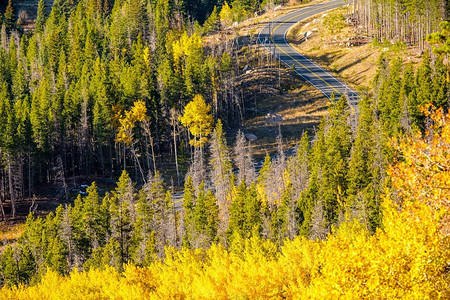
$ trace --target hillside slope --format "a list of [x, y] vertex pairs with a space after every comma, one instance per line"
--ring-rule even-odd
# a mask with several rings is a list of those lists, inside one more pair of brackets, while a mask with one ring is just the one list
[[[36, 16], [37, 12], [37, 9], [39, 0], [14, 0], [13, 3], [16, 14], [18, 15], [21, 10], [26, 11], [28, 16], [30, 20], [34, 20]], [[54, 0], [45, 0], [48, 9], [50, 10], [50, 9], [54, 2]]]

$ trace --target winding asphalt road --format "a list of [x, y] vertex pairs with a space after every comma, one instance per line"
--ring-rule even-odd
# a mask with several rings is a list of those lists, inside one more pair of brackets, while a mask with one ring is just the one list
[[[305, 7], [282, 16], [275, 20], [265, 25], [259, 34], [258, 38], [258, 42], [264, 46], [267, 50], [273, 54], [289, 67], [295, 66], [296, 73], [312, 84], [326, 96], [330, 99], [333, 92], [338, 100], [341, 95], [345, 95], [352, 107], [356, 107], [359, 98], [356, 92], [330, 74], [294, 49], [290, 46], [286, 39], [286, 34], [289, 29], [298, 22], [319, 13], [347, 4], [347, 1], [337, 0], [332, 1]], [[175, 210], [178, 211], [182, 209], [183, 191], [172, 195]], [[261, 167], [263, 161], [254, 163], [256, 168]], [[293, 152], [294, 148], [286, 150]]]
[[265, 47], [265, 48], [289, 67], [295, 66], [295, 72], [323, 93], [326, 97], [330, 98], [333, 92], [338, 100], [341, 95], [345, 95], [351, 107], [355, 108], [359, 98], [357, 93], [349, 87], [331, 75], [319, 66], [290, 46], [286, 39], [286, 35], [290, 27], [294, 26], [298, 22], [317, 14], [348, 4], [348, 1], [339, 0], [335, 0], [305, 7], [284, 15], [266, 24], [259, 33], [258, 42]]

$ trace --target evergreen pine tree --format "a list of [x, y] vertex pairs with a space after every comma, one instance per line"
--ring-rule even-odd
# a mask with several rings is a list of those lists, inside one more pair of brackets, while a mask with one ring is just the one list
[[283, 241], [287, 238], [292, 238], [295, 236], [296, 226], [296, 203], [292, 197], [292, 183], [288, 182], [288, 183], [281, 198], [281, 202], [277, 209], [273, 214], [272, 219], [272, 235], [273, 241], [277, 243], [278, 245], [282, 245]]
[[[299, 207], [302, 219], [300, 222], [301, 224], [299, 234], [305, 236], [310, 236], [311, 232], [313, 217], [313, 212], [318, 203], [323, 201], [323, 189], [321, 189], [325, 159], [324, 155], [326, 150], [325, 135], [326, 122], [324, 117], [320, 123], [314, 139], [309, 158], [310, 170], [310, 175], [308, 184], [308, 188], [301, 196], [299, 200]], [[323, 207], [321, 203], [319, 207]]]
[[43, 33], [44, 29], [45, 21], [46, 19], [47, 9], [46, 5], [45, 0], [39, 0], [38, 5], [37, 15], [35, 23], [35, 32], [38, 33]]
[[[64, 233], [64, 238], [62, 237], [67, 246], [73, 241], [74, 247], [76, 249], [69, 249], [79, 255], [82, 260], [88, 257], [91, 253], [92, 247], [91, 239], [93, 235], [92, 228], [89, 227], [92, 225], [91, 216], [85, 216], [84, 206], [82, 198], [80, 194], [75, 200], [73, 206], [69, 207], [68, 215], [65, 223], [61, 224], [61, 229]], [[90, 198], [94, 195], [91, 192], [91, 197], [87, 197]], [[88, 214], [92, 214], [90, 210]], [[86, 222], [90, 222], [89, 226]], [[74, 253], [70, 253], [71, 255]]]
[[377, 221], [378, 219], [378, 208], [379, 204], [377, 203], [379, 196], [375, 191], [380, 184], [379, 179], [373, 167], [375, 158], [374, 150], [375, 146], [373, 138], [373, 111], [369, 98], [363, 98], [359, 104], [359, 108], [360, 113], [356, 138], [353, 145], [349, 165], [348, 179], [349, 185], [346, 206], [350, 216], [359, 219], [359, 221], [367, 226], [367, 228], [373, 231], [380, 225]]
[[252, 234], [260, 235], [262, 230], [261, 207], [261, 201], [258, 196], [255, 183], [253, 183], [246, 191], [244, 206], [244, 225], [243, 227], [244, 231], [244, 235], [248, 237]]
[[378, 106], [383, 126], [383, 130], [390, 136], [397, 133], [400, 124], [399, 119], [401, 111], [401, 104], [399, 100], [399, 96], [401, 91], [401, 76], [403, 63], [401, 59], [397, 59], [390, 63], [388, 69], [389, 73], [386, 78], [383, 79], [382, 87], [379, 91], [378, 99]]
[[207, 215], [207, 224], [205, 229], [205, 233], [207, 237], [209, 240], [210, 244], [218, 240], [217, 238], [217, 234], [219, 227], [219, 206], [217, 205], [217, 201], [215, 195], [210, 191], [208, 191], [206, 195], [206, 200], [205, 204]]
[[16, 22], [14, 8], [12, 0], [8, 0], [8, 4], [5, 11], [4, 16], [4, 22], [6, 26], [6, 29], [8, 33], [13, 29], [15, 28], [15, 24]]
[[23, 60], [21, 60], [18, 64], [17, 69], [14, 73], [13, 80], [12, 93], [16, 101], [20, 99], [23, 100], [29, 95], [28, 81], [25, 74], [26, 70], [26, 65], [25, 65]]
[[231, 204], [230, 211], [230, 217], [228, 231], [228, 241], [231, 243], [236, 234], [240, 236], [240, 237], [244, 237], [245, 231], [245, 227], [244, 229], [246, 219], [245, 210], [245, 203], [247, 195], [247, 188], [244, 180], [237, 189], [236, 195]]
[[149, 224], [151, 232], [155, 232], [156, 245], [155, 246], [159, 256], [164, 256], [164, 247], [168, 245], [175, 246], [176, 233], [174, 229], [174, 225], [175, 219], [173, 215], [172, 202], [172, 198], [167, 196], [162, 179], [157, 171], [154, 177], [149, 176], [148, 182], [144, 185], [141, 193], [145, 195], [151, 219]]
[[259, 175], [257, 179], [257, 182], [264, 185], [268, 177], [270, 170], [271, 162], [271, 158], [269, 154], [267, 153], [266, 153], [263, 164], [262, 168], [259, 171]]
[[143, 265], [146, 260], [147, 256], [155, 253], [156, 249], [154, 243], [150, 252], [148, 247], [152, 237], [154, 238], [155, 233], [152, 229], [151, 225], [154, 213], [151, 208], [147, 195], [144, 188], [139, 191], [139, 197], [136, 206], [136, 220], [134, 226], [134, 232], [132, 246], [132, 253], [133, 262], [139, 265]]
[[36, 264], [35, 259], [28, 245], [25, 245], [21, 247], [19, 263], [18, 262], [19, 274], [19, 282], [24, 284], [28, 284], [36, 272]]
[[204, 26], [204, 31], [206, 34], [209, 33], [213, 32], [218, 29], [218, 28], [220, 25], [220, 21], [219, 14], [218, 10], [216, 6], [214, 6], [213, 10], [207, 20], [205, 21]]
[[414, 79], [414, 69], [412, 63], [411, 63], [406, 66], [402, 76], [401, 88], [399, 96], [399, 103], [401, 110], [400, 120], [400, 124], [405, 131], [411, 131], [411, 123], [410, 108], [408, 107], [409, 101], [408, 102], [409, 97], [415, 97], [413, 93], [415, 92]]
[[347, 175], [348, 169], [348, 159], [350, 155], [351, 141], [351, 130], [347, 120], [349, 115], [347, 101], [343, 95], [339, 100], [332, 105], [328, 122], [329, 128], [326, 137], [326, 149], [324, 153], [323, 175], [323, 180], [320, 188], [323, 192], [323, 202], [325, 210], [325, 214], [329, 225], [338, 221], [338, 216], [342, 211], [347, 191], [348, 179]]
[[194, 239], [194, 248], [205, 247], [210, 243], [206, 234], [206, 230], [208, 223], [208, 213], [206, 203], [207, 199], [206, 197], [206, 193], [204, 189], [204, 183], [202, 182], [199, 187], [197, 196], [193, 212], [192, 219], [194, 227], [194, 233], [193, 231]]
[[36, 218], [30, 213], [27, 218], [25, 225], [25, 229], [18, 241], [20, 244], [27, 245], [35, 259], [37, 269], [41, 268], [44, 262], [44, 258], [43, 257], [44, 253], [43, 244], [43, 236], [42, 234], [44, 230], [44, 222], [42, 218]]
[[183, 238], [183, 244], [186, 246], [191, 246], [194, 236], [194, 230], [195, 230], [193, 222], [193, 217], [195, 206], [195, 189], [193, 185], [191, 177], [188, 177], [184, 185], [183, 204], [184, 211], [183, 220], [184, 233]]
[[[358, 123], [357, 134], [352, 150], [349, 166], [349, 186], [348, 193], [350, 198], [355, 195], [368, 185], [371, 181], [370, 174], [370, 163], [369, 159], [371, 154], [371, 146], [372, 148], [371, 140], [372, 118], [372, 110], [370, 104], [370, 100], [365, 96], [361, 101], [359, 105], [360, 114]], [[353, 201], [349, 199], [350, 204]]]
[[[110, 219], [111, 237], [109, 245], [104, 247], [108, 248], [107, 253], [109, 256], [112, 252], [116, 253], [117, 249], [108, 249], [119, 244], [120, 257], [118, 259], [116, 255], [113, 256], [116, 261], [114, 264], [118, 269], [122, 269], [122, 265], [126, 263], [130, 260], [132, 243], [133, 228], [134, 204], [134, 191], [132, 182], [127, 172], [123, 170], [122, 174], [117, 183], [117, 187], [113, 193], [110, 204], [110, 212], [111, 216]], [[111, 241], [112, 238], [115, 241]]]
[[87, 196], [84, 198], [82, 206], [82, 217], [84, 226], [84, 230], [86, 237], [89, 240], [90, 248], [91, 250], [99, 245], [103, 245], [108, 233], [108, 225], [106, 221], [108, 212], [102, 208], [97, 186], [94, 181], [87, 190]]
[[65, 275], [68, 274], [68, 267], [66, 258], [67, 250], [63, 243], [58, 236], [53, 237], [49, 237], [48, 242], [49, 240], [48, 248], [45, 259], [46, 259], [46, 263], [48, 267], [57, 272], [61, 275]]
[[8, 286], [13, 286], [19, 284], [19, 274], [18, 261], [17, 261], [14, 249], [10, 246], [7, 246], [3, 252], [1, 256], [0, 265], [0, 272], [3, 285]]
[[290, 158], [287, 163], [287, 169], [289, 176], [290, 181], [292, 184], [292, 198], [298, 200], [301, 194], [308, 188], [308, 183], [310, 170], [309, 161], [308, 163], [309, 155], [309, 137], [307, 132], [305, 132], [296, 147], [296, 154]]
[[415, 81], [415, 97], [409, 97], [409, 103], [410, 113], [412, 120], [413, 126], [420, 129], [424, 129], [424, 114], [420, 111], [420, 107], [424, 106], [426, 104], [431, 102], [432, 88], [432, 73], [430, 57], [427, 50], [423, 55], [422, 61], [417, 71]]
[[87, 260], [83, 266], [85, 270], [96, 269], [103, 269], [107, 267], [114, 267], [118, 272], [123, 271], [123, 263], [120, 244], [117, 240], [112, 238], [104, 247], [100, 247], [94, 250], [91, 257]]
[[446, 111], [450, 106], [450, 80], [447, 80], [449, 70], [449, 66], [444, 65], [443, 56], [438, 56], [434, 62], [434, 66], [432, 89], [432, 95], [431, 102], [434, 106], [438, 108], [442, 107]]

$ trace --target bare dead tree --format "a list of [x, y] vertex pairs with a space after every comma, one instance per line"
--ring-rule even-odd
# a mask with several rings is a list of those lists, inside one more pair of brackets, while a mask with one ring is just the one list
[[66, 182], [65, 175], [65, 173], [63, 161], [61, 155], [58, 155], [56, 162], [56, 164], [54, 168], [55, 180], [56, 183], [60, 184], [63, 190], [64, 199], [67, 203], [68, 199], [68, 186]]
[[210, 162], [210, 177], [213, 184], [219, 210], [219, 222], [218, 235], [221, 242], [226, 243], [226, 238], [225, 233], [228, 227], [229, 215], [229, 210], [231, 198], [231, 193], [233, 185], [232, 178], [232, 164], [225, 138], [224, 138], [221, 125], [216, 127], [212, 135], [210, 146], [211, 159]]
[[283, 194], [285, 189], [285, 175], [284, 175], [286, 168], [286, 159], [283, 148], [282, 135], [281, 137], [281, 130], [277, 138], [277, 143], [278, 153], [276, 157], [271, 162], [268, 174], [264, 184], [266, 190], [266, 194], [270, 208], [275, 210], [275, 206], [279, 205]]
[[199, 147], [194, 147], [192, 163], [189, 168], [187, 175], [186, 173], [186, 177], [190, 176], [192, 179], [193, 185], [197, 190], [201, 183], [206, 181], [206, 169], [204, 165], [204, 162], [203, 153]]
[[174, 155], [176, 167], [177, 179], [177, 183], [179, 187], [180, 184], [180, 175], [178, 162], [177, 143], [177, 124], [178, 120], [177, 116], [177, 112], [175, 108], [171, 108], [170, 111], [170, 118], [172, 125], [173, 144], [174, 150]]
[[[156, 161], [154, 147], [154, 140], [151, 131], [150, 125], [150, 121], [147, 119], [146, 118], [143, 122], [143, 126], [144, 130], [150, 141], [151, 151], [152, 151], [153, 169], [153, 174], [156, 174]], [[145, 183], [145, 179], [144, 177], [144, 181]]]
[[245, 181], [248, 186], [256, 180], [256, 174], [252, 159], [252, 154], [251, 145], [247, 142], [244, 134], [239, 130], [238, 132], [234, 149], [234, 153], [235, 157], [234, 158], [238, 171], [237, 177], [238, 185]]
[[323, 240], [327, 237], [328, 232], [325, 221], [325, 217], [322, 200], [318, 199], [315, 204], [312, 215], [311, 220], [311, 227], [310, 231], [309, 238], [313, 240]]
[[293, 194], [293, 199], [299, 199], [302, 192], [308, 188], [309, 179], [308, 150], [309, 144], [307, 140], [306, 145], [301, 143], [297, 145], [296, 154], [289, 159], [287, 164], [291, 182], [292, 182]]
[[63, 212], [62, 219], [60, 227], [61, 227], [61, 237], [67, 248], [68, 253], [67, 258], [67, 263], [69, 270], [76, 268], [80, 271], [82, 270], [82, 261], [85, 261], [77, 254], [77, 250], [73, 239], [73, 235], [69, 210], [66, 205]]
[[10, 154], [7, 154], [7, 162], [8, 176], [9, 190], [9, 194], [11, 202], [11, 206], [12, 218], [14, 219], [16, 216], [16, 197], [15, 193], [13, 180], [12, 159]]

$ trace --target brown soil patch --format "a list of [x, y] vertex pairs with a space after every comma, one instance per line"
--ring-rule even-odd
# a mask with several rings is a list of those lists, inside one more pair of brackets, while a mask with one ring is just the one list
[[17, 240], [23, 232], [25, 228], [25, 224], [23, 223], [16, 224], [14, 223], [0, 223], [0, 253], [2, 253], [7, 246], [16, 242]]
[[[245, 21], [235, 27], [231, 27], [214, 34], [204, 37], [205, 44], [212, 50], [222, 47], [226, 49], [238, 49], [238, 62], [239, 70], [235, 85], [240, 88], [244, 102], [244, 125], [239, 129], [245, 133], [251, 133], [256, 135], [258, 139], [252, 143], [255, 157], [262, 158], [266, 152], [273, 153], [276, 149], [276, 139], [280, 130], [287, 147], [294, 145], [301, 137], [304, 131], [312, 132], [326, 113], [328, 103], [328, 99], [289, 68], [275, 60], [268, 52], [257, 43], [257, 36], [262, 27], [269, 21], [298, 8], [325, 1], [316, 1], [306, 4], [298, 4], [294, 1], [290, 1], [291, 6], [284, 7], [274, 11], [269, 11], [260, 16]], [[268, 113], [282, 115], [283, 121], [278, 124], [268, 124], [265, 117]], [[236, 130], [230, 130], [228, 134], [230, 146], [234, 141]]]
[[[374, 43], [371, 37], [367, 36], [360, 26], [351, 26], [347, 17], [348, 13], [352, 8], [341, 7], [326, 13], [321, 13], [296, 24], [289, 32], [287, 36], [288, 40], [295, 49], [326, 69], [335, 76], [350, 84], [352, 87], [361, 92], [370, 92], [371, 88], [371, 84], [376, 73], [378, 60], [383, 52], [388, 58], [401, 57], [407, 63], [411, 61], [415, 64], [419, 62], [420, 58], [420, 54], [417, 47], [407, 47], [407, 45], [386, 43]], [[305, 32], [310, 32], [311, 34], [306, 40], [304, 37]]]

